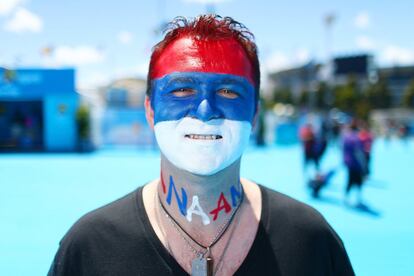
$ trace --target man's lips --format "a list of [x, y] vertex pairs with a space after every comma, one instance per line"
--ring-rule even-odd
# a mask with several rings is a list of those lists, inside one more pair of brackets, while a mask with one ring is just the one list
[[220, 135], [214, 135], [196, 134], [187, 134], [186, 133], [185, 138], [199, 140], [215, 140], [222, 139], [222, 136]]

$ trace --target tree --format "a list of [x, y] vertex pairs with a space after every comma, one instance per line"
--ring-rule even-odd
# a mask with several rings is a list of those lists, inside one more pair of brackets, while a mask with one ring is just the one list
[[15, 70], [8, 69], [4, 69], [3, 77], [6, 82], [13, 82], [16, 78], [17, 75]]
[[410, 108], [414, 108], [414, 79], [412, 79], [409, 84], [407, 88], [405, 89], [403, 97], [403, 102], [402, 102], [404, 107]]
[[334, 88], [334, 106], [338, 108], [347, 112], [353, 112], [355, 106], [358, 100], [358, 98], [359, 90], [358, 92], [356, 81], [352, 78], [350, 78], [345, 85], [341, 85]]
[[331, 106], [332, 102], [331, 97], [332, 99], [332, 95], [328, 85], [327, 86], [326, 82], [320, 82], [316, 91], [315, 92], [315, 104], [316, 108], [324, 110], [329, 108]]
[[90, 112], [88, 106], [84, 105], [82, 105], [77, 109], [76, 116], [77, 129], [78, 137], [78, 149], [82, 152], [87, 152], [92, 150], [92, 144], [90, 138], [91, 133]]
[[81, 105], [78, 109], [76, 114], [76, 118], [78, 135], [79, 139], [84, 140], [88, 140], [90, 137], [90, 115], [89, 108], [85, 105]]
[[281, 89], [277, 89], [274, 91], [274, 95], [273, 98], [275, 102], [283, 103], [287, 104], [291, 104], [293, 103], [292, 94], [289, 88], [283, 88]]
[[303, 90], [300, 94], [298, 100], [298, 105], [303, 106], [307, 106], [309, 103], [309, 93], [311, 92]]
[[383, 109], [390, 108], [392, 105], [392, 99], [391, 94], [388, 88], [388, 84], [386, 80], [384, 79], [379, 79], [377, 82], [369, 86], [365, 92], [366, 95], [373, 108], [378, 109]]
[[368, 120], [369, 118], [370, 110], [371, 112], [372, 108], [367, 98], [368, 97], [363, 97], [361, 100], [356, 103], [354, 111], [356, 117], [361, 119]]
[[366, 93], [361, 93], [361, 92], [354, 78], [350, 77], [346, 84], [338, 86], [334, 88], [334, 106], [346, 112], [353, 114], [357, 117], [363, 119], [368, 119], [372, 106], [370, 102], [369, 98]]

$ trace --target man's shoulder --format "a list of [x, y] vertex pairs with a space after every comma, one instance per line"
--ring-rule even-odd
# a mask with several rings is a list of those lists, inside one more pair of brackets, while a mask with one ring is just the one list
[[87, 239], [97, 239], [105, 237], [113, 236], [113, 234], [121, 234], [121, 233], [129, 230], [131, 226], [136, 227], [137, 222], [139, 222], [137, 209], [138, 199], [139, 189], [129, 193], [126, 195], [114, 201], [87, 213], [78, 219], [69, 230], [63, 239], [69, 242], [77, 241], [81, 242]]
[[[330, 225], [325, 219], [317, 210], [310, 206], [281, 193], [262, 187], [262, 193], [264, 197], [264, 203], [268, 206], [264, 206], [267, 210], [267, 221], [263, 221], [267, 236], [275, 251], [284, 256], [288, 256], [283, 262], [290, 263], [290, 257], [299, 258], [303, 266], [321, 271], [329, 270], [334, 271], [334, 275], [354, 275], [352, 268], [343, 243], [341, 239]], [[292, 263], [293, 268], [296, 263]]]
[[261, 243], [256, 255], [263, 256], [264, 252], [267, 257], [270, 258], [269, 262], [273, 262], [279, 265], [278, 269], [287, 275], [354, 275], [344, 246], [340, 238], [324, 218], [317, 210], [310, 206], [286, 195], [263, 186], [259, 185], [262, 197], [262, 207], [261, 218], [257, 238]]
[[140, 195], [142, 195], [142, 189], [140, 188], [123, 197], [88, 213], [83, 216], [73, 225], [60, 242], [60, 246], [50, 270], [49, 275], [139, 275], [144, 274], [143, 271], [149, 271], [146, 265], [151, 263], [152, 257], [157, 256], [150, 238], [151, 236], [148, 231], [148, 226], [145, 221], [145, 213]]

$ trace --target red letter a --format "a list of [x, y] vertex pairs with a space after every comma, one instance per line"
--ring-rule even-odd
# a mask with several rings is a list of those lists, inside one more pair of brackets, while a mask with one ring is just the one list
[[224, 209], [225, 213], [229, 213], [231, 211], [231, 207], [224, 196], [224, 195], [225, 194], [221, 193], [218, 201], [217, 208], [211, 211], [210, 214], [214, 215], [213, 220], [214, 221], [217, 219], [218, 215], [219, 212]]

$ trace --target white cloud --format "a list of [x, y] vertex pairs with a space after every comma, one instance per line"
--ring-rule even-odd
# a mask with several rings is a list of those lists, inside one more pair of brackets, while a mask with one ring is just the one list
[[366, 12], [359, 12], [354, 19], [354, 25], [359, 29], [365, 29], [369, 28], [370, 24], [371, 24], [371, 20], [369, 14]]
[[361, 36], [356, 37], [355, 42], [355, 43], [357, 46], [359, 48], [363, 50], [371, 50], [375, 49], [375, 45], [376, 46], [373, 40], [370, 38], [366, 36], [361, 35]]
[[303, 49], [298, 49], [294, 54], [294, 62], [298, 64], [303, 64], [309, 62], [310, 58], [310, 53], [308, 49], [301, 48]]
[[408, 49], [393, 45], [392, 45], [385, 47], [380, 53], [380, 62], [384, 64], [391, 65], [410, 65], [414, 64], [414, 49]]
[[301, 66], [310, 61], [310, 53], [308, 49], [301, 48], [290, 54], [285, 53], [281, 51], [276, 51], [271, 54], [269, 58], [265, 61], [265, 65], [266, 71], [274, 72], [291, 68], [298, 66]]
[[265, 67], [266, 67], [268, 71], [272, 72], [277, 71], [288, 68], [290, 64], [290, 61], [288, 55], [280, 51], [275, 51], [277, 52], [273, 52], [270, 56], [265, 62]]
[[106, 71], [96, 70], [92, 71], [84, 67], [77, 69], [77, 76], [78, 88], [84, 91], [89, 91], [97, 88], [98, 87], [106, 85], [112, 81], [118, 79], [134, 77], [146, 79], [148, 70], [149, 60], [147, 60], [137, 65], [131, 66], [122, 66], [115, 68], [111, 68], [110, 72]]
[[52, 57], [53, 62], [58, 65], [81, 65], [97, 63], [101, 62], [106, 58], [102, 51], [100, 51], [94, 47], [86, 46], [71, 47], [67, 46], [60, 46], [53, 50]]
[[114, 78], [127, 78], [132, 76], [142, 78], [146, 78], [147, 76], [148, 68], [149, 64], [149, 60], [144, 61], [144, 62], [137, 64], [133, 66], [119, 66], [115, 68], [112, 68], [112, 74]]
[[123, 31], [119, 32], [117, 37], [119, 41], [123, 44], [128, 44], [132, 41], [133, 37], [132, 33], [127, 31]]
[[99, 87], [101, 87], [108, 84], [109, 80], [111, 79], [110, 75], [106, 72], [102, 72], [92, 71], [94, 72], [87, 71], [77, 70], [77, 87], [78, 89], [86, 92], [94, 90]]
[[23, 2], [23, 0], [0, 0], [0, 15], [6, 15], [13, 11], [19, 4]]
[[41, 18], [37, 15], [24, 8], [18, 8], [11, 19], [7, 21], [4, 27], [5, 30], [11, 32], [19, 33], [26, 32], [38, 32], [42, 31], [43, 27], [43, 22]]

